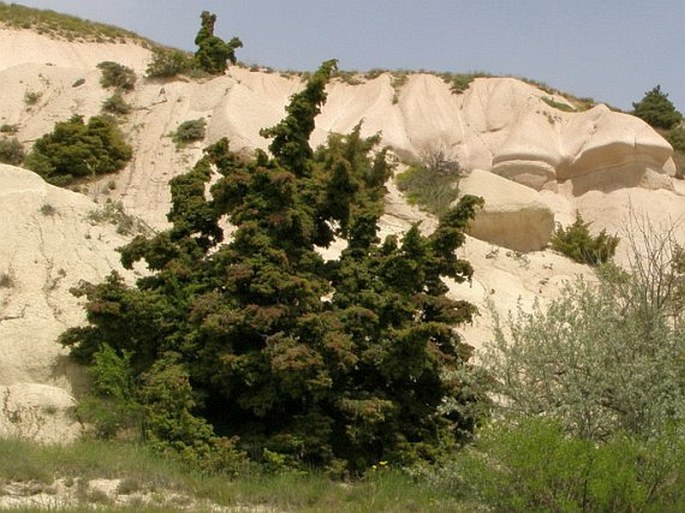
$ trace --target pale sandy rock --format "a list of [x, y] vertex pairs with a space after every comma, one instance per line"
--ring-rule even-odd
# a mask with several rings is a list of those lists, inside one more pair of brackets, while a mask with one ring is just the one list
[[459, 187], [461, 196], [468, 194], [482, 197], [485, 201], [485, 207], [477, 213], [475, 219], [470, 223], [469, 233], [478, 239], [518, 251], [534, 251], [544, 248], [550, 240], [554, 227], [554, 214], [536, 191], [512, 181], [486, 171], [474, 170], [461, 180]]
[[9, 386], [0, 386], [0, 437], [7, 438], [25, 438], [47, 443], [64, 443], [74, 440], [82, 434], [82, 426], [76, 419], [74, 413], [76, 402], [71, 394], [59, 387], [35, 383], [16, 383]]
[[594, 275], [588, 266], [580, 265], [561, 255], [550, 251], [538, 251], [523, 253], [496, 246], [467, 236], [466, 244], [458, 250], [459, 257], [468, 260], [475, 269], [472, 281], [458, 284], [448, 280], [449, 294], [456, 298], [467, 300], [477, 306], [479, 312], [471, 323], [459, 327], [458, 331], [462, 334], [464, 341], [476, 348], [476, 358], [479, 349], [492, 341], [493, 313], [506, 323], [509, 314], [520, 309], [528, 313], [536, 302], [544, 307], [552, 300], [560, 297], [565, 285], [573, 282], [581, 276], [592, 281]]
[[136, 43], [111, 43], [81, 42], [53, 39], [30, 30], [19, 30], [0, 27], [0, 69], [8, 68], [26, 63], [47, 64], [54, 66], [66, 68], [79, 68], [84, 69], [93, 68], [102, 61], [114, 61], [140, 71], [144, 71], [150, 59], [151, 52]]
[[[478, 169], [460, 184], [461, 190], [484, 196], [487, 204], [471, 230], [491, 243], [470, 237], [458, 254], [470, 261], [476, 271], [472, 283], [449, 284], [452, 296], [473, 301], [483, 314], [463, 330], [466, 341], [478, 347], [490, 338], [491, 319], [486, 314], [489, 300], [503, 318], [510, 310], [557, 297], [564, 282], [590, 270], [550, 251], [532, 251], [546, 245], [555, 220], [567, 226], [579, 211], [595, 231], [619, 232], [629, 211], [644, 212], [666, 226], [685, 217], [685, 184], [670, 178], [674, 171], [671, 148], [656, 132], [635, 118], [599, 106], [582, 113], [561, 112], [542, 100], [566, 101], [519, 80], [508, 78], [476, 78], [462, 95], [454, 95], [440, 78], [425, 74], [413, 74], [399, 87], [389, 73], [355, 86], [334, 79], [328, 87], [328, 100], [317, 120], [311, 144], [322, 144], [331, 132], [348, 132], [363, 119], [362, 135], [381, 133], [382, 144], [392, 145], [403, 157], [417, 157], [427, 150], [438, 149], [459, 160], [465, 170]], [[27, 31], [0, 30], [0, 82], [3, 86], [0, 124], [18, 124], [17, 138], [29, 149], [31, 142], [74, 114], [94, 116], [112, 91], [101, 88], [98, 63], [108, 59], [134, 68], [139, 76], [135, 90], [125, 96], [134, 109], [121, 124], [134, 148], [134, 159], [120, 174], [105, 176], [88, 186], [88, 194], [101, 202], [111, 197], [156, 228], [166, 227], [170, 201], [168, 181], [193, 165], [206, 144], [227, 136], [234, 150], [266, 149], [269, 143], [258, 132], [280, 121], [290, 97], [305, 85], [298, 77], [231, 67], [226, 75], [202, 80], [148, 80], [143, 76], [150, 52], [135, 44], [86, 44], [52, 40]], [[0, 392], [10, 391], [16, 408], [32, 420], [36, 411], [67, 412], [80, 375], [55, 340], [65, 328], [84, 322], [83, 304], [68, 292], [81, 279], [99, 283], [112, 269], [121, 270], [115, 249], [127, 241], [109, 224], [91, 224], [86, 214], [99, 206], [85, 196], [46, 185], [37, 175], [7, 166], [0, 166], [0, 272], [10, 275], [12, 287], [0, 287]], [[380, 235], [400, 234], [417, 221], [425, 233], [434, 229], [438, 220], [410, 205], [390, 182]], [[206, 118], [207, 139], [177, 151], [169, 136], [184, 120]], [[47, 420], [40, 416], [20, 428], [40, 438], [45, 432], [34, 428]], [[34, 90], [42, 95], [35, 106], [26, 106], [23, 95]], [[62, 427], [54, 427], [54, 432], [69, 433], [73, 426], [65, 415]], [[345, 246], [340, 243], [323, 252], [332, 257]], [[44, 204], [55, 208], [54, 216], [41, 213]], [[619, 259], [625, 262], [625, 244], [619, 245]], [[679, 227], [675, 235], [685, 241], [685, 232]], [[19, 427], [5, 423], [3, 433]]]
[[560, 150], [559, 126], [562, 121], [561, 115], [537, 98], [532, 97], [515, 125], [511, 130], [508, 138], [492, 159], [492, 172], [537, 190], [542, 189], [549, 181], [556, 181], [556, 170], [563, 159]]
[[578, 114], [570, 118], [562, 133], [562, 142], [566, 159], [556, 172], [559, 181], [570, 180], [574, 188], [574, 194], [580, 195], [590, 190], [610, 191], [623, 187], [647, 186], [652, 189], [658, 184], [670, 189], [670, 181], [666, 179], [659, 182], [644, 175], [649, 171], [653, 174], [668, 174], [674, 169], [672, 158], [672, 148], [664, 139], [643, 121], [635, 117], [610, 111], [606, 106], [600, 105], [583, 113]]
[[[116, 233], [116, 226], [108, 224], [94, 224], [87, 216], [99, 206], [85, 196], [49, 185], [34, 173], [0, 163], [0, 237], [3, 242], [0, 246], [0, 274], [6, 278], [0, 292], [0, 386], [9, 387], [18, 386], [11, 395], [15, 409], [23, 411], [21, 392], [31, 383], [45, 384], [48, 388], [40, 389], [42, 404], [49, 404], [50, 389], [56, 394], [55, 401], [62, 401], [63, 393], [68, 395], [83, 381], [82, 372], [67, 359], [68, 352], [55, 341], [66, 328], [84, 322], [82, 303], [68, 291], [82, 280], [99, 283], [113, 269], [122, 271], [116, 249], [125, 243], [126, 238]], [[27, 426], [12, 424], [18, 433], [27, 432], [38, 438], [47, 438], [51, 435], [40, 432], [41, 424], [35, 421], [35, 394], [27, 398], [26, 407], [31, 413], [24, 417], [31, 423]]]

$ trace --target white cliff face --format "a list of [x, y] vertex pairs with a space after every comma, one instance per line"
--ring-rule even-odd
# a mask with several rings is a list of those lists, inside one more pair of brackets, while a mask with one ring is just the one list
[[[77, 436], [81, 427], [73, 420], [74, 394], [82, 377], [55, 340], [64, 329], [85, 322], [82, 303], [68, 292], [82, 279], [98, 283], [112, 270], [122, 271], [116, 249], [129, 240], [108, 223], [93, 223], [88, 213], [101, 207], [108, 198], [122, 202], [127, 211], [159, 229], [167, 226], [166, 214], [170, 206], [169, 179], [187, 170], [201, 154], [203, 145], [227, 136], [234, 150], [266, 149], [268, 142], [259, 136], [259, 130], [279, 122], [290, 97], [304, 86], [298, 78], [231, 67], [227, 75], [203, 80], [147, 80], [143, 74], [151, 53], [137, 44], [103, 44], [57, 41], [26, 31], [0, 29], [0, 73], [0, 124], [17, 125], [16, 137], [29, 149], [33, 141], [76, 113], [87, 117], [100, 113], [102, 102], [113, 93], [100, 87], [99, 61], [111, 60], [133, 68], [139, 75], [135, 90], [125, 96], [134, 109], [121, 124], [134, 149], [134, 159], [122, 172], [99, 179], [80, 194], [49, 186], [31, 171], [0, 165], [0, 278], [8, 276], [0, 293], [0, 436], [19, 435], [45, 440], [65, 440]], [[348, 132], [361, 121], [364, 136], [381, 132], [382, 144], [392, 146], [398, 155], [416, 157], [426, 150], [438, 149], [456, 158], [469, 173], [460, 184], [460, 192], [483, 196], [487, 203], [471, 227], [471, 236], [460, 252], [476, 269], [473, 282], [452, 286], [452, 294], [482, 307], [489, 297], [503, 316], [518, 304], [529, 305], [537, 299], [543, 302], [557, 295], [562, 282], [587, 269], [545, 249], [556, 221], [568, 225], [579, 211], [594, 228], [617, 232], [630, 209], [667, 221], [685, 215], [684, 186], [671, 178], [674, 170], [670, 145], [641, 120], [598, 106], [584, 112], [564, 112], [548, 104], [569, 101], [512, 78], [476, 78], [466, 92], [456, 96], [438, 76], [413, 73], [402, 87], [393, 87], [392, 75], [384, 74], [357, 86], [334, 80], [328, 87], [328, 100], [317, 120], [312, 145], [322, 144], [331, 132]], [[436, 221], [405, 202], [391, 182], [381, 233], [402, 233], [413, 222], [422, 221], [422, 229], [431, 230]], [[178, 151], [169, 136], [184, 120], [207, 119], [207, 139]], [[466, 341], [478, 346], [490, 336], [486, 314], [464, 329]], [[28, 106], [23, 99], [27, 92], [40, 93], [38, 103]], [[685, 231], [679, 228], [674, 235], [685, 239]]]
[[89, 213], [101, 207], [85, 196], [46, 184], [37, 174], [0, 163], [0, 315], [0, 436], [28, 435], [41, 440], [68, 440], [79, 434], [80, 428], [73, 416], [74, 400], [71, 394], [84, 377], [67, 358], [67, 352], [55, 340], [66, 328], [83, 322], [85, 317], [80, 301], [68, 291], [82, 280], [98, 282], [113, 270], [122, 270], [115, 249], [127, 240], [116, 232], [116, 227], [108, 223], [96, 224], [90, 218]]

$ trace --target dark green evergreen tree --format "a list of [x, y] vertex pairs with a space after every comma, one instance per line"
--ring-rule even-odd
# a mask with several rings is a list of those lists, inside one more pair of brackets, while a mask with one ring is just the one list
[[230, 41], [226, 42], [214, 35], [214, 27], [216, 20], [216, 15], [212, 14], [207, 11], [203, 11], [201, 15], [201, 27], [195, 39], [195, 43], [198, 47], [195, 56], [196, 61], [200, 68], [209, 73], [214, 74], [222, 74], [227, 68], [227, 62], [236, 63], [235, 50], [244, 46], [238, 37], [233, 37]]
[[653, 127], [667, 129], [671, 129], [680, 122], [682, 118], [682, 114], [678, 112], [673, 104], [668, 98], [668, 94], [661, 91], [660, 85], [658, 85], [651, 90], [647, 92], [641, 101], [633, 104], [634, 109], [633, 114], [642, 119]]
[[[121, 251], [126, 268], [143, 258], [153, 273], [130, 288], [114, 275], [98, 286], [84, 286], [89, 326], [67, 330], [61, 342], [73, 346], [73, 354], [88, 363], [105, 343], [129, 355], [133, 373], [148, 382], [170, 352], [175, 375], [186, 375], [194, 400], [183, 399], [195, 415], [209, 421], [217, 434], [240, 437], [240, 447], [256, 460], [276, 453], [292, 466], [311, 465], [360, 471], [381, 460], [404, 464], [433, 457], [456, 444], [474, 428], [481, 396], [464, 383], [469, 379], [469, 348], [455, 331], [455, 325], [471, 320], [474, 306], [447, 298], [443, 276], [463, 281], [471, 277], [472, 267], [454, 254], [464, 240], [463, 232], [482, 200], [467, 196], [445, 215], [432, 235], [424, 236], [416, 225], [400, 240], [391, 236], [381, 243], [376, 233], [383, 208], [384, 184], [391, 171], [384, 150], [377, 150], [379, 137], [362, 138], [360, 124], [349, 135], [331, 135], [326, 145], [314, 151], [308, 146], [314, 120], [326, 98], [325, 87], [337, 65], [328, 61], [315, 73], [303, 91], [292, 96], [285, 120], [262, 133], [272, 138], [271, 157], [259, 150], [249, 160], [234, 154], [225, 138], [210, 146], [192, 171], [172, 181], [171, 229], [149, 239], [139, 237]], [[348, 246], [337, 260], [325, 261], [316, 250], [329, 245], [337, 236], [347, 239]], [[237, 229], [225, 245], [219, 221], [225, 215]], [[222, 175], [211, 188], [211, 200], [204, 193], [214, 169]], [[143, 401], [149, 405], [158, 400], [148, 386]], [[163, 413], [147, 407], [147, 413], [155, 418]]]

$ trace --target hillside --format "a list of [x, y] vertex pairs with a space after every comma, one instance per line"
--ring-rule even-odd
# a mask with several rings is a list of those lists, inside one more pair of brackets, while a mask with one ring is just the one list
[[[304, 85], [298, 76], [232, 67], [224, 77], [154, 81], [143, 77], [151, 52], [136, 41], [99, 42], [71, 40], [14, 27], [0, 28], [0, 79], [5, 93], [0, 101], [0, 124], [16, 125], [16, 136], [28, 150], [33, 141], [73, 114], [96, 115], [111, 92], [101, 87], [97, 64], [108, 59], [133, 68], [139, 77], [135, 89], [125, 97], [134, 109], [121, 123], [134, 149], [134, 160], [118, 175], [106, 176], [74, 192], [52, 187], [30, 172], [8, 166], [0, 167], [1, 273], [9, 277], [8, 285], [1, 288], [0, 343], [5, 357], [0, 364], [0, 393], [4, 397], [0, 420], [0, 435], [18, 434], [43, 440], [64, 440], [77, 436], [80, 428], [70, 415], [80, 378], [54, 340], [61, 331], [84, 320], [80, 302], [67, 291], [81, 280], [98, 282], [112, 270], [121, 270], [115, 249], [131, 238], [92, 212], [106, 208], [106, 201], [121, 202], [126, 212], [154, 228], [164, 228], [170, 199], [168, 182], [198, 159], [204, 145], [226, 135], [234, 150], [249, 151], [267, 144], [258, 131], [281, 120], [287, 100]], [[378, 133], [401, 159], [417, 158], [426, 151], [441, 150], [458, 161], [468, 175], [460, 186], [463, 191], [484, 196], [487, 206], [477, 219], [462, 255], [476, 268], [473, 283], [452, 287], [451, 294], [479, 305], [484, 315], [462, 330], [467, 342], [479, 348], [490, 336], [486, 300], [492, 299], [500, 313], [558, 296], [560, 284], [589, 269], [545, 248], [555, 223], [569, 224], [579, 211], [595, 230], [620, 231], [631, 212], [647, 215], [657, 224], [677, 222], [685, 212], [685, 185], [671, 177], [675, 171], [670, 144], [641, 120], [599, 105], [587, 110], [567, 99], [512, 78], [476, 78], [463, 94], [454, 94], [438, 75], [413, 73], [400, 85], [387, 72], [355, 84], [334, 80], [311, 142], [320, 145], [330, 132], [346, 133], [363, 120], [363, 135]], [[408, 204], [391, 182], [382, 229], [386, 233], [399, 233], [418, 220], [429, 231], [436, 220]], [[177, 150], [169, 135], [182, 121], [206, 118], [207, 139]], [[26, 105], [26, 93], [39, 95], [36, 105]], [[682, 239], [685, 229], [681, 224], [675, 234]]]

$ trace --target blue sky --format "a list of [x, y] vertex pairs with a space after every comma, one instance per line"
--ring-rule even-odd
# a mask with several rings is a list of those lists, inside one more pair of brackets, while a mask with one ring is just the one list
[[591, 97], [627, 110], [649, 90], [659, 83], [680, 111], [685, 112], [685, 0], [268, 0], [18, 0], [23, 5], [50, 9], [120, 26], [167, 45], [193, 50], [201, 11], [205, 9], [218, 14], [215, 34], [225, 39], [237, 35], [246, 46], [236, 53], [240, 61], [282, 69], [313, 70], [324, 60], [337, 57], [343, 70], [364, 70], [379, 68], [464, 72], [481, 71], [505, 75], [524, 76], [581, 97]]

